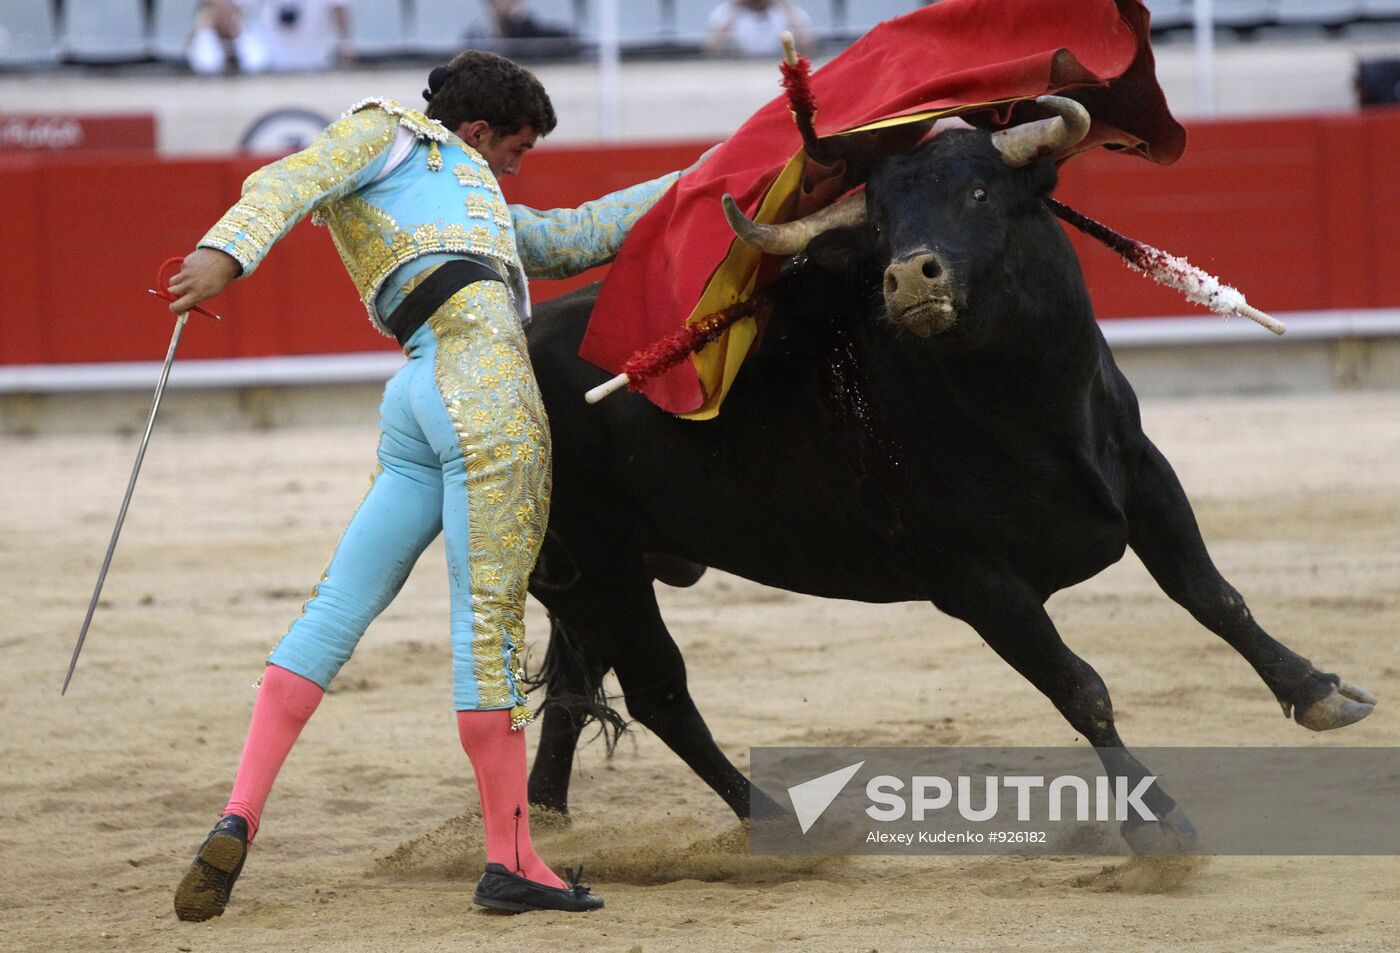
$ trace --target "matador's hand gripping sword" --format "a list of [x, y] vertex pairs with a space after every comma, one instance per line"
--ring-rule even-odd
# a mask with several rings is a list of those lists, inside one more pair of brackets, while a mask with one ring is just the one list
[[[67, 671], [61, 693], [65, 694], [72, 677], [96, 608], [132, 496], [135, 485], [152, 432], [153, 425], [188, 316], [187, 312], [178, 315], [163, 367], [157, 384], [139, 448], [101, 569]], [[177, 257], [164, 261], [157, 273], [157, 289], [150, 289], [148, 293], [168, 301], [175, 301], [175, 296], [168, 289], [170, 280], [179, 270], [184, 259]], [[218, 320], [220, 316], [197, 306], [191, 310]]]

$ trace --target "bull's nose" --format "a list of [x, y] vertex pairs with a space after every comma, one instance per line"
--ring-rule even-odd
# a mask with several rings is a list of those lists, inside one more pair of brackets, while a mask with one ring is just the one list
[[935, 291], [937, 286], [944, 283], [945, 270], [939, 257], [934, 252], [925, 252], [891, 263], [885, 271], [884, 290], [887, 297], [906, 296], [917, 299], [927, 297]]

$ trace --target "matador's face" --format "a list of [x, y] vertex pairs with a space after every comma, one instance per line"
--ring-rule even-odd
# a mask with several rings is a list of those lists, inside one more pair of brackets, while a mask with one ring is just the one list
[[492, 172], [497, 178], [518, 173], [525, 154], [533, 147], [538, 138], [538, 134], [533, 127], [527, 124], [514, 133], [500, 135], [485, 122], [477, 121], [462, 126], [457, 133], [462, 140], [477, 150], [486, 160]]

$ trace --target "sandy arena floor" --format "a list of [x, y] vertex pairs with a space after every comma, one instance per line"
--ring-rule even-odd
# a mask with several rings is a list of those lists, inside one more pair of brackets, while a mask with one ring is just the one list
[[[295, 615], [364, 487], [375, 442], [371, 428], [225, 435], [157, 433], [73, 689], [57, 694], [131, 463], [136, 437], [0, 438], [0, 478], [6, 494], [0, 552], [0, 949], [32, 951], [699, 951], [1148, 950], [1239, 951], [1400, 950], [1400, 858], [1217, 858], [1168, 891], [1134, 865], [1097, 859], [935, 858], [778, 861], [749, 857], [729, 812], [656, 738], [638, 730], [609, 762], [598, 744], [583, 749], [573, 788], [574, 826], [539, 825], [541, 852], [558, 866], [582, 862], [609, 907], [596, 915], [489, 916], [469, 904], [481, 857], [472, 778], [450, 714], [446, 587], [440, 547], [433, 547], [393, 608], [373, 627], [289, 760], [228, 913], [204, 925], [176, 921], [170, 892], [226, 797], [264, 655]], [[1400, 708], [1400, 392], [1334, 396], [1148, 402], [1145, 423], [1182, 475], [1217, 561], [1273, 636], [1382, 697], [1371, 719], [1331, 735], [1313, 735], [1288, 721], [1246, 664], [1161, 595], [1134, 557], [1050, 603], [1066, 640], [1097, 667], [1113, 691], [1121, 732], [1132, 745], [1395, 745]], [[921, 605], [871, 606], [804, 599], [712, 572], [694, 589], [661, 594], [700, 705], [722, 746], [744, 767], [750, 744], [1074, 744], [1077, 738], [1050, 706], [963, 626]], [[533, 603], [530, 644], [538, 655], [547, 628]]]

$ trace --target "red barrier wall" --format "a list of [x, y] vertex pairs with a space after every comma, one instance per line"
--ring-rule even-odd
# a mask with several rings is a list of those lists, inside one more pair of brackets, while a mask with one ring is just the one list
[[[1238, 287], [1266, 311], [1400, 306], [1400, 182], [1392, 171], [1400, 146], [1400, 109], [1358, 115], [1193, 124], [1185, 158], [1166, 169], [1136, 159], [1102, 154], [1077, 159], [1065, 169], [1059, 195], [1065, 202], [1127, 234], [1186, 257]], [[0, 294], [4, 309], [0, 364], [157, 360], [164, 352], [170, 329], [159, 302], [145, 294], [162, 259], [188, 249], [236, 196], [241, 179], [257, 165], [250, 159], [163, 161], [146, 154], [109, 153], [100, 157], [59, 155], [0, 157]], [[182, 346], [182, 357], [199, 358], [362, 351], [394, 346], [371, 329], [326, 234], [304, 222], [296, 226], [253, 276], [236, 284], [215, 302], [225, 321], [200, 323]], [[568, 205], [691, 162], [705, 144], [604, 148], [543, 147], [527, 159], [525, 176], [504, 183], [509, 199], [540, 207]], [[1183, 314], [1198, 309], [1126, 269], [1107, 248], [1074, 236], [1100, 317]], [[595, 273], [569, 282], [536, 282], [534, 294], [540, 301], [599, 276]]]
[[[1187, 151], [1176, 165], [1159, 169], [1105, 153], [1070, 162], [1058, 193], [1061, 200], [1131, 236], [1187, 258], [1244, 291], [1256, 306], [1273, 311], [1400, 306], [1400, 275], [1396, 269], [1400, 232], [1400, 181], [1395, 172], [1396, 155], [1400, 155], [1400, 109], [1381, 109], [1348, 116], [1198, 123], [1190, 126]], [[1101, 318], [1179, 314], [1193, 309], [1176, 293], [1156, 286], [1121, 267], [1115, 254], [1078, 234], [1074, 240]]]
[[65, 113], [0, 113], [0, 152], [100, 151], [117, 149], [152, 150], [156, 148], [156, 117], [149, 113], [102, 115], [77, 115]]

